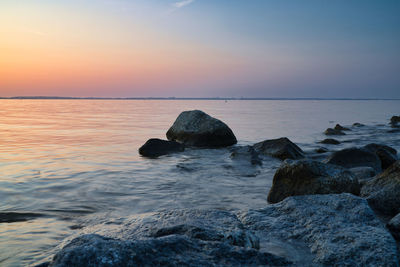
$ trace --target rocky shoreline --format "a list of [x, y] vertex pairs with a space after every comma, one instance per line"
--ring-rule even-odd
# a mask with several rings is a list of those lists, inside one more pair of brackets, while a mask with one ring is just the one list
[[[230, 157], [234, 160], [262, 168], [260, 157], [264, 155], [282, 160], [282, 164], [276, 171], [268, 198], [269, 205], [262, 209], [232, 212], [234, 211], [186, 209], [171, 210], [132, 217], [122, 224], [104, 223], [83, 232], [60, 249], [51, 262], [44, 263], [40, 266], [191, 266], [380, 266], [399, 266], [398, 242], [400, 234], [400, 163], [395, 149], [384, 144], [371, 143], [361, 147], [354, 147], [333, 151], [325, 147], [313, 152], [305, 152], [286, 137], [262, 141], [251, 146], [232, 146]], [[213, 148], [230, 147], [238, 142], [232, 130], [223, 122], [198, 110], [182, 112], [167, 133], [167, 140], [151, 139], [138, 150], [141, 155], [151, 158], [173, 153], [185, 153], [185, 148]], [[364, 126], [356, 122], [349, 128], [338, 124], [333, 128], [328, 128], [325, 132], [328, 138], [319, 143], [336, 147], [340, 142], [330, 136], [344, 136], [353, 129]], [[400, 121], [398, 116], [393, 116], [390, 122], [393, 131], [387, 134], [398, 134]]]

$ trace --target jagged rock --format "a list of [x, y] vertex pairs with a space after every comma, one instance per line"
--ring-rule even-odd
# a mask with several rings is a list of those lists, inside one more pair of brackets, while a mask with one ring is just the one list
[[143, 156], [150, 157], [156, 157], [172, 153], [180, 152], [184, 151], [184, 145], [174, 141], [169, 141], [153, 138], [155, 139], [149, 139], [143, 146], [139, 148], [139, 154]]
[[315, 152], [320, 154], [327, 153], [329, 150], [323, 147], [320, 147], [316, 149]]
[[374, 153], [366, 149], [360, 148], [348, 148], [332, 153], [325, 162], [331, 164], [339, 165], [346, 168], [361, 167], [367, 166], [374, 168], [377, 172], [381, 172], [381, 162], [378, 156]]
[[166, 134], [168, 140], [177, 141], [189, 146], [202, 147], [223, 147], [232, 145], [237, 143], [236, 138], [231, 129], [226, 124], [219, 120], [210, 116], [202, 111], [198, 110], [191, 111], [185, 111], [181, 113]]
[[262, 165], [262, 161], [259, 157], [259, 153], [255, 151], [255, 149], [251, 146], [245, 146], [241, 147], [235, 147], [231, 149], [231, 153], [230, 158], [234, 160], [236, 160], [248, 162], [252, 165]]
[[274, 176], [272, 185], [267, 198], [270, 203], [276, 203], [290, 196], [300, 195], [321, 194], [327, 194], [347, 192], [355, 194], [359, 194], [360, 186], [357, 179], [348, 171], [341, 167], [310, 160], [302, 160], [294, 161], [286, 160], [276, 172]]
[[394, 237], [398, 240], [400, 240], [400, 213], [399, 213], [388, 222], [387, 225], [388, 228]]
[[277, 158], [282, 160], [289, 159], [297, 159], [304, 158], [304, 153], [302, 149], [285, 137], [282, 138], [267, 140], [257, 143], [253, 145], [254, 149], [259, 153]]
[[382, 173], [374, 178], [366, 182], [363, 186], [361, 190], [361, 196], [366, 197], [370, 205], [377, 211], [387, 215], [393, 216], [400, 212], [400, 161], [397, 161]]
[[337, 145], [341, 143], [337, 140], [332, 138], [328, 138], [323, 140], [319, 143], [326, 144], [328, 144]]
[[252, 232], [245, 229], [235, 214], [226, 211], [208, 210], [174, 210], [143, 216], [139, 219], [135, 218], [120, 226], [99, 225], [97, 233], [81, 236], [73, 240], [56, 254], [50, 266], [130, 266], [260, 266], [286, 266], [292, 263], [284, 258], [259, 250], [259, 240]]
[[334, 129], [330, 128], [327, 128], [324, 133], [326, 135], [345, 135], [345, 133], [339, 130]]
[[343, 131], [351, 131], [351, 129], [344, 127], [339, 124], [336, 124], [334, 128], [334, 130]]
[[352, 126], [355, 127], [362, 127], [366, 125], [356, 122], [355, 124], [354, 122]]
[[[301, 248], [302, 244], [312, 255], [312, 261], [319, 266], [398, 266], [398, 258], [396, 254], [396, 242], [368, 205], [367, 200], [348, 194], [340, 194], [338, 195], [314, 195], [290, 197], [279, 203], [270, 205], [263, 209], [246, 212], [239, 216], [245, 226], [254, 232], [260, 239], [261, 249], [263, 244], [274, 241], [278, 244], [282, 244], [282, 249], [288, 247]], [[300, 263], [296, 266], [311, 266], [311, 263]], [[297, 251], [293, 249], [290, 254], [295, 255]]]
[[400, 122], [400, 116], [392, 116], [390, 120], [390, 125], [391, 123], [392, 127], [397, 127]]
[[390, 166], [395, 162], [397, 161], [397, 151], [393, 148], [389, 146], [378, 144], [373, 143], [365, 146], [364, 148], [374, 153], [378, 156], [381, 161], [381, 166], [383, 170], [387, 169]]

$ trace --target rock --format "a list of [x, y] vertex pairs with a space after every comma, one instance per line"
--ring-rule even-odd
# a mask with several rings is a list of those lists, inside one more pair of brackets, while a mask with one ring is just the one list
[[384, 145], [372, 143], [365, 146], [364, 148], [374, 153], [378, 156], [381, 161], [381, 166], [383, 170], [387, 169], [390, 166], [395, 162], [397, 161], [397, 152], [394, 148]]
[[348, 148], [332, 153], [325, 162], [331, 164], [339, 165], [346, 168], [361, 167], [366, 166], [374, 168], [376, 172], [381, 172], [381, 162], [378, 156], [374, 153], [368, 150], [361, 148]]
[[[304, 258], [307, 254], [299, 251], [302, 247], [312, 255], [311, 261], [317, 266], [398, 266], [398, 258], [396, 254], [396, 242], [368, 205], [367, 200], [348, 194], [340, 194], [338, 195], [314, 195], [290, 197], [279, 203], [271, 205], [259, 210], [251, 210], [238, 216], [243, 224], [260, 238], [260, 248], [262, 249], [264, 243], [269, 243], [273, 241], [277, 244], [281, 244], [282, 249], [291, 247], [290, 255], [300, 254]], [[295, 263], [296, 266], [313, 266], [313, 263]]]
[[362, 127], [366, 125], [356, 122], [355, 124], [354, 122], [352, 126], [355, 127]]
[[390, 120], [390, 124], [394, 127], [397, 127], [400, 122], [400, 116], [392, 116]]
[[180, 152], [184, 151], [184, 145], [174, 141], [169, 141], [158, 139], [149, 139], [143, 146], [139, 148], [139, 154], [143, 156], [150, 157], [156, 157], [172, 153]]
[[393, 216], [400, 212], [400, 161], [397, 161], [382, 173], [364, 184], [361, 190], [361, 196], [366, 197], [368, 201], [372, 208], [383, 214]]
[[173, 210], [153, 214], [149, 214], [135, 218], [120, 226], [99, 225], [97, 232], [80, 236], [72, 241], [56, 254], [50, 266], [153, 266], [284, 266], [290, 265], [291, 262], [283, 258], [264, 251], [259, 250], [259, 240], [252, 232], [246, 230], [235, 214], [226, 211], [208, 210]]
[[332, 138], [328, 138], [323, 140], [319, 143], [326, 144], [328, 144], [337, 145], [341, 143], [337, 140]]
[[336, 124], [335, 128], [334, 126], [334, 130], [341, 131], [351, 131], [351, 129], [344, 127], [339, 124]]
[[360, 181], [363, 180], [373, 177], [376, 173], [376, 171], [371, 167], [356, 167], [348, 169], [354, 176], [354, 177]]
[[31, 220], [40, 217], [44, 216], [43, 214], [27, 212], [0, 212], [0, 223], [4, 223], [21, 222]]
[[388, 222], [387, 225], [388, 228], [394, 237], [395, 238], [398, 240], [400, 240], [400, 213], [399, 213]]
[[177, 141], [189, 146], [200, 147], [207, 147], [212, 148], [229, 146], [237, 143], [236, 138], [231, 129], [226, 124], [219, 120], [210, 116], [207, 114], [199, 110], [194, 110], [192, 111], [185, 111], [180, 114], [172, 126], [167, 132], [166, 135], [168, 140]]
[[355, 194], [359, 194], [360, 187], [357, 179], [348, 171], [338, 166], [332, 165], [310, 160], [304, 160], [294, 161], [286, 160], [276, 172], [274, 176], [272, 186], [269, 192], [267, 200], [271, 203], [276, 203], [290, 196], [301, 195], [322, 194], [326, 194], [347, 192]]
[[251, 146], [244, 146], [242, 147], [235, 147], [231, 149], [231, 153], [230, 158], [234, 160], [244, 161], [246, 162], [250, 162], [251, 165], [262, 165], [262, 161], [259, 157], [259, 153], [255, 151], [255, 149]]
[[323, 147], [320, 147], [316, 149], [315, 152], [320, 154], [325, 153], [329, 152], [327, 151], [329, 150]]
[[289, 159], [297, 159], [304, 158], [304, 153], [302, 149], [285, 137], [282, 138], [267, 140], [257, 143], [253, 145], [254, 149], [259, 153], [277, 158], [282, 160]]
[[333, 129], [331, 128], [329, 128], [325, 130], [324, 134], [327, 135], [345, 135], [345, 133], [339, 130]]

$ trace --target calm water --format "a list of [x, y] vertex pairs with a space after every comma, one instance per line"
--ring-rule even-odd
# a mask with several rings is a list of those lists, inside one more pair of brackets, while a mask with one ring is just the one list
[[336, 124], [349, 125], [355, 122], [365, 123], [367, 127], [356, 129], [350, 134], [337, 139], [353, 141], [339, 146], [361, 145], [371, 142], [382, 142], [400, 149], [399, 133], [387, 134], [388, 127], [377, 124], [387, 124], [390, 117], [395, 114], [400, 114], [400, 101], [206, 101], [94, 100], [0, 100], [0, 212], [35, 212], [44, 216], [27, 222], [0, 223], [0, 266], [18, 266], [38, 263], [53, 253], [56, 245], [64, 238], [84, 227], [109, 218], [116, 218], [163, 209], [178, 208], [203, 208], [236, 209], [258, 208], [266, 205], [266, 198], [274, 172], [281, 162], [270, 158], [264, 158], [262, 167], [253, 167], [231, 161], [229, 149], [207, 150], [187, 150], [183, 153], [154, 159], [147, 159], [139, 156], [137, 150], [150, 137], [165, 138], [165, 133], [182, 110], [200, 109], [226, 122], [235, 133], [240, 145], [249, 144], [266, 139], [287, 136], [308, 152], [319, 146], [315, 142], [324, 138], [322, 131]]

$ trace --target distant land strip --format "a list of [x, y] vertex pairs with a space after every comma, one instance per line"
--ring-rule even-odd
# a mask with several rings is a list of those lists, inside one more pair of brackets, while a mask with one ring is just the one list
[[104, 100], [400, 100], [399, 98], [304, 98], [298, 97], [300, 98], [276, 97], [261, 97], [257, 98], [247, 97], [189, 97], [69, 97], [47, 96], [16, 96], [12, 97], [0, 97], [0, 99], [21, 99], [36, 100], [34, 99], [43, 100]]

